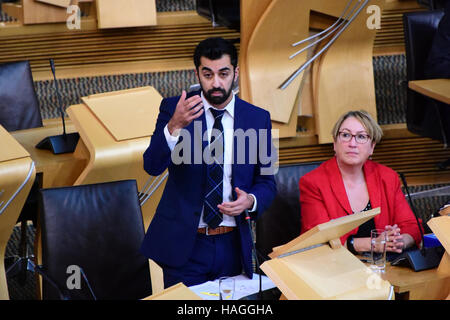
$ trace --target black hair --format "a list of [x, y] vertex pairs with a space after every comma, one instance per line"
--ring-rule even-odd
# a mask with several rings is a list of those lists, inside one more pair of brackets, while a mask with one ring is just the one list
[[235, 46], [228, 40], [224, 39], [220, 37], [212, 37], [204, 40], [199, 43], [196, 48], [194, 54], [194, 64], [197, 71], [200, 65], [200, 61], [201, 57], [205, 57], [211, 60], [216, 60], [221, 58], [225, 54], [229, 55], [231, 63], [235, 69], [237, 67], [238, 57], [237, 50]]

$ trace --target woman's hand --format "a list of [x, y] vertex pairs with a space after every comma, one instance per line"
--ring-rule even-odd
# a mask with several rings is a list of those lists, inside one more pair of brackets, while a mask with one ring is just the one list
[[393, 252], [400, 253], [406, 248], [405, 245], [405, 234], [402, 235], [400, 232], [400, 228], [395, 224], [392, 226], [389, 225], [385, 226], [386, 233], [386, 252]]
[[[386, 252], [391, 252], [402, 253], [404, 249], [408, 248], [414, 245], [414, 239], [408, 234], [401, 234], [400, 229], [396, 224], [392, 226], [389, 225], [385, 227], [386, 235]], [[371, 241], [370, 237], [366, 238], [354, 238], [354, 247], [357, 252], [371, 252]], [[375, 248], [375, 251], [380, 251], [380, 248]]]

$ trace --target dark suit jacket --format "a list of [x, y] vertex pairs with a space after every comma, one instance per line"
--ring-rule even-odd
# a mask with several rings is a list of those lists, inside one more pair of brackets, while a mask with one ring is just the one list
[[443, 78], [450, 78], [450, 0], [445, 0], [444, 15], [440, 21], [429, 52], [424, 71], [426, 79]]
[[[302, 234], [317, 225], [352, 213], [351, 208], [340, 171], [338, 167], [336, 156], [322, 164], [316, 169], [304, 175], [299, 182], [302, 225]], [[399, 177], [395, 171], [387, 167], [372, 161], [367, 160], [363, 168], [372, 208], [380, 207], [381, 211], [374, 219], [376, 228], [384, 229], [386, 225], [398, 225], [402, 233], [408, 233], [413, 237], [417, 245], [420, 244], [421, 238], [417, 223], [402, 191]], [[349, 236], [357, 233], [358, 227], [340, 238], [343, 244]]]
[[[151, 175], [155, 176], [161, 174], [167, 167], [169, 172], [167, 183], [154, 217], [148, 229], [141, 248], [142, 253], [160, 264], [175, 267], [179, 267], [185, 264], [190, 256], [193, 249], [205, 194], [206, 178], [206, 164], [198, 159], [198, 150], [202, 151], [207, 146], [208, 142], [201, 139], [206, 130], [206, 119], [204, 114], [185, 128], [192, 140], [182, 134], [173, 152], [190, 159], [190, 163], [175, 164], [172, 160], [171, 153], [166, 141], [163, 130], [174, 113], [179, 97], [163, 99], [155, 130], [148, 149], [144, 152], [144, 169]], [[268, 133], [266, 142], [257, 135], [257, 140], [250, 143], [248, 138], [245, 143], [245, 163], [239, 162], [237, 146], [237, 138], [234, 136], [234, 161], [232, 167], [232, 184], [234, 197], [234, 188], [238, 187], [248, 193], [254, 194], [257, 200], [257, 211], [251, 214], [253, 219], [264, 212], [272, 201], [276, 193], [276, 187], [273, 175], [262, 175], [260, 169], [270, 167], [270, 163], [261, 158], [259, 152], [263, 143], [265, 151], [261, 150], [263, 157], [270, 153], [272, 143], [270, 114], [266, 111], [250, 104], [235, 96], [234, 130], [241, 129], [245, 131], [249, 129], [266, 129]], [[251, 243], [251, 234], [244, 214], [235, 217], [241, 240], [241, 255], [245, 272], [250, 277], [252, 276]], [[258, 158], [256, 162], [249, 160], [249, 153], [250, 147], [256, 148]], [[181, 143], [191, 148], [191, 152], [184, 148], [183, 153], [175, 152]], [[197, 160], [193, 155], [197, 149]]]

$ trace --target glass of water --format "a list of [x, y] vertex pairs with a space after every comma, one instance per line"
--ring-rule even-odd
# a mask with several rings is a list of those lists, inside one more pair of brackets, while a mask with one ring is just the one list
[[221, 277], [219, 280], [219, 290], [220, 300], [232, 300], [233, 298], [234, 293], [235, 289], [235, 281], [233, 278], [227, 277]]
[[384, 229], [375, 229], [371, 231], [371, 266], [372, 270], [379, 272], [384, 272], [386, 264], [386, 246], [387, 234]]

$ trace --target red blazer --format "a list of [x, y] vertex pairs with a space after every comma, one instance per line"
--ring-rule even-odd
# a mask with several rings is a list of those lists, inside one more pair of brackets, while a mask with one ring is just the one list
[[[314, 170], [301, 177], [299, 183], [302, 226], [301, 234], [317, 225], [352, 213], [351, 207], [347, 196], [342, 177], [335, 156]], [[383, 230], [386, 225], [398, 225], [401, 233], [407, 233], [412, 236], [419, 247], [421, 239], [420, 232], [415, 218], [402, 192], [399, 177], [395, 171], [383, 165], [367, 160], [363, 168], [372, 208], [381, 207], [381, 213], [374, 217], [375, 227]], [[340, 241], [344, 244], [348, 237], [357, 233], [358, 227], [342, 237]]]

